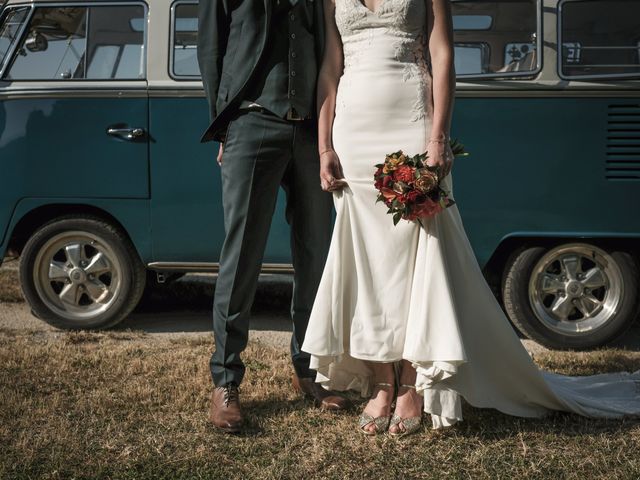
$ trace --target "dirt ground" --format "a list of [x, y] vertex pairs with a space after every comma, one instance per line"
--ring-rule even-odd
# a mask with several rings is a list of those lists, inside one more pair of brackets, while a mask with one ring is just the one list
[[[140, 304], [128, 318], [112, 330], [116, 331], [135, 331], [166, 338], [213, 338], [211, 313], [216, 276], [212, 274], [189, 274], [169, 285], [163, 286], [145, 295]], [[260, 342], [277, 348], [288, 349], [291, 333], [291, 323], [289, 319], [289, 304], [293, 276], [281, 274], [261, 275], [251, 318], [250, 340]], [[20, 294], [17, 268], [19, 262], [13, 261], [0, 266], [0, 329], [12, 331], [31, 331], [43, 335], [55, 335], [58, 330], [32, 315], [29, 307]], [[611, 347], [640, 351], [640, 321], [631, 330]], [[533, 354], [550, 351], [532, 340], [522, 339], [524, 346]]]

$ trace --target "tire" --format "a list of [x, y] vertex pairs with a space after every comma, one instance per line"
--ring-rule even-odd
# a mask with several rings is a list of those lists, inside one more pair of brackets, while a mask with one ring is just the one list
[[128, 237], [118, 228], [98, 217], [82, 215], [69, 215], [54, 220], [44, 225], [29, 238], [21, 254], [20, 277], [23, 292], [35, 316], [58, 328], [69, 329], [103, 329], [111, 327], [123, 320], [136, 306], [144, 289], [146, 278], [145, 269]]
[[502, 291], [505, 310], [516, 327], [527, 337], [547, 347], [555, 349], [588, 349], [606, 344], [622, 336], [634, 322], [638, 314], [639, 305], [638, 286], [639, 279], [637, 263], [629, 253], [622, 251], [607, 251], [588, 243], [570, 243], [556, 246], [550, 249], [540, 246], [525, 248], [514, 254], [506, 267], [502, 285]]

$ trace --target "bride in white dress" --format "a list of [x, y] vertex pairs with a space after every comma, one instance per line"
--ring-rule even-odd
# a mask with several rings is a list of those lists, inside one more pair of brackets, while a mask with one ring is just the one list
[[[461, 396], [475, 407], [490, 407], [515, 416], [539, 417], [551, 410], [563, 410], [594, 417], [616, 417], [640, 413], [640, 371], [580, 377], [562, 376], [538, 369], [522, 345], [484, 279], [466, 235], [456, 204], [420, 224], [403, 220], [395, 227], [383, 204], [376, 204], [377, 192], [373, 185], [374, 165], [399, 148], [411, 155], [427, 151], [430, 164], [438, 164], [445, 174], [450, 171], [453, 156], [448, 143], [455, 86], [451, 12], [448, 0], [324, 0], [327, 31], [326, 49], [318, 85], [321, 174], [322, 188], [333, 192], [337, 214], [330, 251], [314, 305], [302, 349], [312, 355], [311, 366], [318, 372], [316, 381], [333, 390], [356, 390], [371, 398], [360, 419], [360, 429], [368, 435], [387, 431], [396, 436], [419, 430], [422, 410], [431, 414], [433, 429], [449, 426], [461, 420]], [[443, 178], [443, 185], [453, 199], [451, 174]]]

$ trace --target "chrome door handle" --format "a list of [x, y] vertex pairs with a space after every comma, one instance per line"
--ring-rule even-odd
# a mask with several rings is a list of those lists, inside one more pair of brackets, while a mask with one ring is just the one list
[[137, 127], [135, 128], [117, 128], [109, 127], [107, 130], [107, 134], [111, 136], [116, 136], [128, 140], [134, 140], [144, 136], [146, 131], [142, 128]]

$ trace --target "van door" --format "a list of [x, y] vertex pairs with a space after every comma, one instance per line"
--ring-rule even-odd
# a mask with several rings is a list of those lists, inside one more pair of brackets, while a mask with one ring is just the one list
[[22, 32], [0, 73], [0, 203], [3, 207], [21, 197], [149, 198], [148, 163], [148, 104], [145, 57], [147, 7], [142, 3], [102, 4], [60, 4], [31, 7]]

